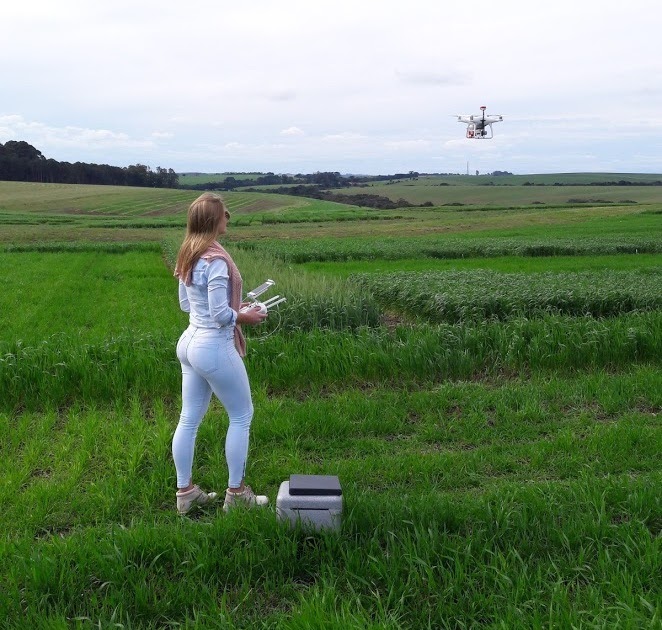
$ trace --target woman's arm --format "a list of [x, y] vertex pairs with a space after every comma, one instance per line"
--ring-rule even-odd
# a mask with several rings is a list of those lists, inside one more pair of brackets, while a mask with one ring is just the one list
[[220, 326], [236, 325], [237, 317], [237, 313], [230, 306], [228, 300], [228, 293], [229, 277], [227, 263], [222, 259], [215, 259], [209, 263], [207, 276], [208, 290], [208, 298], [210, 317]]
[[179, 297], [179, 302], [181, 310], [185, 312], [190, 313], [190, 304], [188, 298], [187, 292], [186, 291], [186, 287], [183, 281], [179, 280], [179, 285], [178, 289]]
[[261, 323], [268, 315], [260, 313], [257, 308], [238, 313], [231, 308], [227, 300], [229, 279], [227, 264], [223, 259], [216, 259], [209, 264], [208, 271], [208, 295], [210, 314], [212, 318], [219, 326], [223, 326], [239, 324], [254, 325]]

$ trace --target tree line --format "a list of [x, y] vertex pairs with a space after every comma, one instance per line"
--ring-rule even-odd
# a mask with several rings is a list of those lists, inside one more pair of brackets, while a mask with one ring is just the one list
[[[378, 209], [393, 209], [411, 207], [433, 207], [432, 201], [427, 201], [420, 204], [413, 204], [402, 198], [395, 201], [385, 196], [369, 193], [348, 194], [336, 193], [317, 185], [308, 185], [300, 184], [295, 186], [281, 187], [269, 189], [269, 193], [283, 194], [311, 198], [357, 206]], [[260, 192], [261, 191], [250, 188], [242, 188], [246, 191]]]
[[360, 175], [343, 175], [339, 172], [317, 172], [310, 174], [299, 173], [294, 175], [267, 173], [251, 178], [244, 178], [238, 179], [233, 176], [229, 176], [220, 181], [206, 182], [198, 184], [181, 184], [181, 188], [200, 190], [217, 190], [230, 191], [240, 187], [244, 189], [248, 187], [265, 186], [289, 186], [293, 185], [314, 186], [326, 189], [351, 187], [365, 185], [369, 182], [393, 180], [413, 180], [419, 178], [419, 172], [411, 171], [407, 173], [398, 173], [391, 175], [378, 175], [374, 176]]
[[168, 188], [178, 188], [178, 175], [174, 170], [157, 167], [155, 171], [148, 166], [140, 164], [122, 167], [79, 162], [71, 163], [48, 159], [37, 149], [25, 141], [7, 141], [4, 145], [0, 142], [0, 180], [51, 183], [110, 185]]

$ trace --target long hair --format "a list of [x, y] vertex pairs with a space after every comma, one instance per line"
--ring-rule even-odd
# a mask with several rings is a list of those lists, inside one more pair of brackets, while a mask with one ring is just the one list
[[216, 239], [223, 215], [228, 212], [224, 202], [221, 196], [213, 193], [206, 192], [199, 196], [191, 205], [188, 210], [186, 234], [178, 253], [175, 271], [175, 275], [186, 282], [190, 275], [193, 267], [197, 261]]

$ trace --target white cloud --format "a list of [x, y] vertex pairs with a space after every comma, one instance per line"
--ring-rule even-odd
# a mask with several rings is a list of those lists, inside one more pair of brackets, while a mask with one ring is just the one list
[[129, 147], [150, 147], [153, 143], [148, 139], [136, 139], [124, 132], [118, 132], [105, 129], [94, 129], [71, 126], [58, 127], [50, 126], [38, 121], [27, 121], [21, 116], [0, 116], [0, 135], [4, 140], [21, 139], [39, 145], [53, 147], [65, 147], [99, 148], [110, 147], [116, 148]]
[[410, 151], [430, 148], [432, 144], [429, 140], [417, 139], [412, 140], [387, 141], [383, 143], [386, 148], [396, 150], [405, 150]]
[[281, 130], [280, 135], [287, 136], [301, 136], [305, 135], [304, 131], [299, 128], [295, 126], [292, 126], [285, 129]]
[[[399, 170], [455, 170], [461, 158], [495, 160], [481, 169], [523, 172], [633, 163], [632, 170], [658, 170], [661, 162], [655, 147], [662, 146], [662, 91], [656, 78], [662, 74], [662, 58], [649, 53], [659, 47], [658, 0], [632, 0], [627, 6], [595, 0], [559, 0], [541, 9], [525, 0], [504, 0], [480, 17], [465, 4], [412, 0], [405, 6], [393, 0], [333, 1], [284, 0], [280, 3], [257, 0], [248, 4], [198, 0], [191, 6], [180, 3], [64, 0], [36, 0], [4, 7], [0, 59], [4, 95], [0, 106], [0, 141], [23, 139], [54, 159], [160, 164], [180, 170], [278, 170], [281, 163], [296, 171], [323, 170], [384, 172], [397, 166]], [[504, 122], [494, 126], [494, 140], [473, 142], [464, 138], [465, 129], [448, 114], [477, 110], [481, 104], [504, 115]]]
[[419, 70], [403, 71], [396, 70], [395, 75], [402, 82], [416, 85], [443, 86], [454, 86], [463, 85], [470, 82], [470, 77], [466, 74], [461, 74], [457, 72], [439, 72]]
[[365, 140], [366, 136], [353, 132], [346, 131], [344, 132], [324, 135], [321, 139], [322, 142], [343, 142], [341, 143], [354, 142], [360, 140]]

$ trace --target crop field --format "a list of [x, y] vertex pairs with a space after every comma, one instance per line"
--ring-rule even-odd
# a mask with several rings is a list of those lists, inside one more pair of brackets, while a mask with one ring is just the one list
[[596, 186], [576, 184], [557, 186], [550, 184], [540, 185], [506, 184], [500, 183], [498, 178], [492, 178], [479, 185], [465, 183], [469, 177], [463, 181], [451, 184], [436, 178], [421, 178], [416, 181], [399, 181], [392, 184], [384, 183], [373, 183], [366, 188], [358, 187], [338, 189], [333, 191], [343, 194], [372, 193], [385, 196], [395, 200], [404, 199], [413, 204], [421, 204], [429, 201], [435, 206], [467, 206], [487, 208], [515, 206], [600, 205], [653, 203], [660, 198], [660, 186], [612, 186], [604, 185]]
[[564, 174], [481, 176], [422, 176], [415, 179], [372, 182], [366, 187], [340, 189], [335, 192], [350, 194], [363, 192], [382, 195], [394, 200], [403, 199], [414, 204], [429, 202], [436, 206], [473, 206], [481, 208], [516, 206], [597, 205], [632, 203], [642, 203], [646, 204], [659, 202], [662, 175], [603, 173], [562, 173]]
[[[272, 277], [287, 302], [260, 327], [249, 329], [247, 364], [255, 409], [246, 481], [272, 500], [269, 508], [225, 514], [218, 504], [182, 519], [175, 511], [175, 473], [169, 448], [180, 410], [180, 369], [174, 345], [188, 321], [178, 306], [173, 266], [194, 191], [0, 183], [0, 265], [2, 269], [0, 363], [0, 628], [267, 628], [272, 629], [661, 628], [662, 617], [662, 187], [619, 187], [621, 202], [556, 202], [537, 207], [519, 194], [558, 189], [509, 186], [436, 186], [439, 191], [455, 190], [460, 207], [406, 208], [382, 211], [265, 193], [227, 193], [232, 218], [225, 243], [241, 270], [246, 290]], [[345, 507], [338, 534], [278, 524], [274, 504], [280, 483], [294, 473], [339, 475]], [[193, 481], [222, 493], [228, 481], [223, 446], [228, 417], [215, 400], [198, 434]], [[411, 190], [425, 200], [429, 185], [419, 180]], [[608, 187], [590, 187], [590, 197], [604, 197]], [[571, 186], [557, 187], [568, 198]]]
[[232, 177], [239, 181], [256, 178], [264, 173], [254, 173], [181, 173], [178, 175], [180, 184], [185, 185], [189, 185], [206, 184], [212, 182], [221, 182], [228, 177]]
[[391, 305], [395, 310], [425, 317], [431, 321], [452, 323], [477, 320], [506, 319], [515, 316], [532, 317], [546, 313], [608, 317], [634, 311], [654, 311], [662, 308], [662, 269], [657, 267], [644, 271], [596, 271], [561, 273], [557, 272], [527, 273], [506, 273], [488, 270], [448, 271], [423, 273], [415, 271], [357, 275], [353, 279], [383, 302]]
[[[122, 241], [161, 241], [165, 230], [175, 227], [181, 230], [186, 225], [186, 209], [200, 193], [195, 191], [104, 186], [0, 182], [0, 244], [15, 245], [27, 242], [47, 243], [105, 241], [115, 242], [119, 239], [113, 230], [122, 229]], [[353, 221], [374, 219], [375, 215], [368, 210], [336, 203], [267, 193], [229, 192], [223, 196], [233, 216], [231, 225], [240, 226]]]

